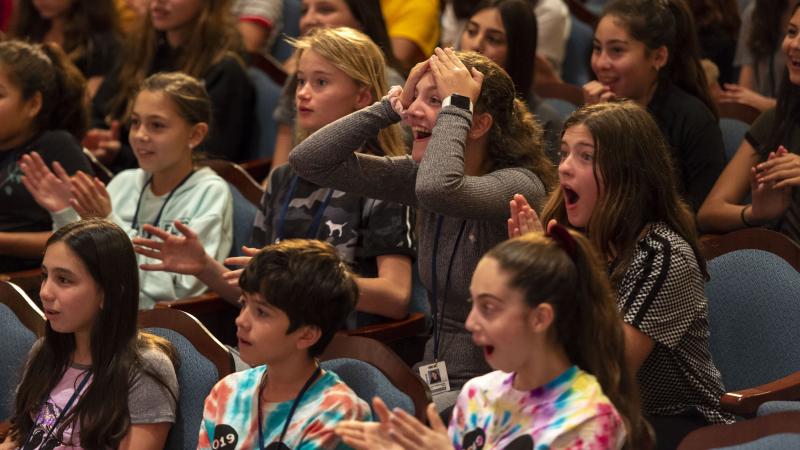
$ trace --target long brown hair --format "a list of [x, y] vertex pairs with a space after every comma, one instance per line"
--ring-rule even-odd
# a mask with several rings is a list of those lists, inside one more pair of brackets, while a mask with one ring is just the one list
[[[237, 53], [241, 51], [241, 44], [231, 11], [231, 0], [202, 0], [201, 11], [197, 14], [190, 32], [177, 55], [172, 70], [183, 72], [201, 80], [210, 68], [228, 55], [240, 60]], [[126, 119], [130, 110], [130, 102], [139, 86], [150, 73], [160, 39], [165, 39], [164, 34], [154, 28], [150, 13], [148, 13], [137, 30], [124, 48], [121, 66], [116, 77], [119, 86], [115, 96], [110, 101], [108, 110], [111, 117], [117, 119]]]
[[[76, 422], [80, 423], [80, 447], [88, 449], [116, 448], [127, 433], [130, 426], [128, 395], [136, 373], [144, 373], [166, 387], [167, 383], [142, 360], [141, 354], [151, 348], [163, 352], [175, 363], [176, 359], [175, 349], [162, 338], [137, 332], [137, 321], [139, 289], [137, 264], [130, 239], [120, 227], [103, 219], [87, 219], [66, 225], [55, 232], [47, 241], [47, 247], [61, 241], [79, 258], [102, 292], [104, 305], [99, 311], [92, 326], [90, 340], [92, 381], [74, 407], [66, 414], [57, 430], [52, 431], [55, 438], [61, 436], [66, 427]], [[26, 371], [17, 392], [11, 432], [16, 442], [21, 443], [29, 436], [34, 424], [32, 420], [70, 365], [76, 344], [74, 334], [55, 332], [47, 321], [42, 345], [29, 358]], [[178, 394], [168, 389], [175, 399]]]
[[[368, 88], [374, 102], [378, 100], [388, 91], [388, 84], [386, 80], [386, 61], [383, 53], [377, 45], [364, 33], [347, 27], [337, 28], [319, 28], [314, 30], [306, 36], [296, 40], [290, 38], [289, 42], [296, 48], [296, 58], [298, 62], [305, 50], [313, 50], [353, 80], [357, 85]], [[402, 140], [400, 126], [396, 124], [382, 129], [378, 134], [377, 141], [367, 147], [378, 147], [383, 154], [391, 156], [398, 156], [406, 153], [406, 149]], [[308, 130], [303, 130], [298, 127], [296, 140], [300, 142], [309, 135]], [[370, 148], [374, 151], [379, 149]]]
[[[705, 261], [699, 250], [694, 216], [677, 191], [677, 180], [666, 141], [650, 113], [631, 101], [587, 105], [574, 112], [564, 124], [564, 130], [577, 125], [586, 125], [594, 140], [594, 172], [600, 194], [586, 228], [591, 241], [606, 258], [616, 260], [615, 268], [611, 275], [612, 284], [617, 287], [632, 259], [636, 244], [649, 225], [658, 221], [663, 221], [692, 247], [702, 274], [706, 274]], [[551, 218], [565, 224], [567, 220], [563, 191], [559, 186], [550, 196], [542, 214], [543, 223], [547, 223]]]
[[492, 116], [493, 122], [489, 132], [487, 151], [492, 164], [491, 170], [513, 167], [522, 167], [530, 170], [539, 177], [546, 189], [550, 189], [555, 182], [555, 175], [552, 164], [545, 154], [542, 128], [530, 112], [524, 102], [517, 97], [514, 83], [508, 73], [488, 58], [475, 52], [456, 52], [457, 56], [469, 71], [474, 67], [484, 75], [482, 86], [475, 107], [475, 112], [486, 112]]
[[539, 233], [531, 233], [499, 244], [490, 250], [485, 257], [495, 259], [510, 278], [511, 287], [521, 290], [528, 306], [533, 307], [546, 302], [554, 308], [555, 316], [551, 333], [556, 342], [562, 346], [571, 362], [596, 377], [605, 394], [613, 403], [623, 420], [627, 434], [626, 449], [647, 449], [652, 442], [649, 428], [641, 414], [636, 380], [626, 366], [623, 322], [602, 264], [588, 240], [577, 232], [563, 230], [570, 235], [558, 239]]

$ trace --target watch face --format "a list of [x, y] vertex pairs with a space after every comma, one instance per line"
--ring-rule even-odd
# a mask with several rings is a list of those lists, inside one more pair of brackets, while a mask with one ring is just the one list
[[470, 110], [470, 100], [468, 97], [457, 94], [451, 94], [451, 104], [458, 107], [466, 110]]

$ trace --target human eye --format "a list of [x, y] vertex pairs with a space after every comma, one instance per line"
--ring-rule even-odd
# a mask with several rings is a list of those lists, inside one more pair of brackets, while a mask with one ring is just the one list
[[592, 44], [592, 49], [593, 53], [599, 53], [601, 50], [601, 46], [599, 42], [595, 41]]
[[581, 155], [581, 159], [584, 161], [588, 162], [592, 162], [594, 158], [594, 154], [591, 152], [582, 152]]
[[789, 37], [792, 38], [796, 36], [798, 32], [798, 29], [795, 27], [790, 25], [788, 29], [786, 34], [788, 38]]
[[436, 95], [430, 97], [429, 102], [434, 105], [440, 105], [441, 103], [441, 98], [440, 100]]
[[506, 43], [506, 41], [504, 37], [499, 35], [490, 35], [488, 36], [487, 37], [487, 42], [491, 44], [491, 45], [498, 46], [502, 45]]
[[130, 120], [130, 127], [133, 128], [138, 128], [141, 124], [141, 122], [139, 118], [137, 117], [132, 117]]
[[327, 79], [321, 78], [316, 81], [316, 84], [321, 87], [327, 86], [329, 83], [329, 81]]
[[626, 50], [624, 47], [620, 46], [613, 46], [608, 49], [608, 53], [612, 55], [620, 55], [624, 54]]
[[154, 121], [150, 123], [150, 128], [154, 129], [155, 130], [160, 130], [164, 128], [166, 128], [166, 124], [164, 122], [158, 121]]
[[563, 162], [564, 161], [567, 159], [569, 153], [567, 149], [563, 148], [559, 150], [559, 161]]

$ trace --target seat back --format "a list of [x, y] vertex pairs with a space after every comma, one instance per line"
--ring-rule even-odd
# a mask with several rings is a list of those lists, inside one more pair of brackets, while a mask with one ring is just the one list
[[800, 273], [781, 257], [768, 251], [753, 249], [741, 249], [717, 256], [709, 261], [708, 268], [711, 277], [705, 289], [709, 302], [710, 349], [715, 363], [721, 372], [724, 385], [728, 392], [756, 386], [778, 379], [800, 370], [800, 329]]
[[256, 97], [254, 103], [254, 119], [256, 124], [251, 133], [249, 148], [249, 153], [244, 159], [254, 159], [272, 156], [274, 149], [278, 126], [277, 122], [273, 118], [273, 112], [277, 106], [281, 94], [282, 86], [278, 84], [266, 73], [260, 67], [248, 67], [247, 72], [253, 84]]
[[[339, 358], [321, 362], [321, 368], [336, 373], [358, 396], [372, 406], [373, 397], [380, 397], [386, 404], [390, 410], [397, 407], [414, 415], [415, 411], [414, 403], [411, 398], [396, 387], [389, 380], [379, 369], [366, 362], [350, 358]], [[377, 416], [373, 409], [373, 418]]]
[[4, 350], [0, 359], [0, 420], [8, 419], [13, 413], [16, 387], [19, 382], [24, 365], [30, 350], [38, 337], [44, 334], [45, 319], [42, 313], [20, 288], [12, 283], [0, 280], [0, 339], [4, 344]]
[[298, 37], [300, 33], [299, 26], [299, 22], [301, 14], [301, 0], [283, 0], [283, 26], [282, 35], [274, 44], [272, 50], [272, 56], [281, 61], [283, 61], [293, 54], [294, 49], [285, 39], [285, 37]]
[[[398, 356], [382, 343], [372, 339], [355, 336], [348, 336], [339, 332], [334, 338], [320, 358], [322, 362], [343, 358], [354, 359], [368, 364], [382, 373], [394, 387], [409, 397], [413, 405], [413, 410], [406, 410], [411, 413], [424, 422], [427, 421], [425, 411], [427, 404], [431, 402], [431, 394], [428, 387]], [[372, 386], [363, 385], [363, 389], [377, 389], [378, 385]], [[392, 396], [392, 401], [402, 402], [399, 397]], [[362, 368], [360, 369], [347, 369], [354, 372], [358, 370], [370, 370]]]
[[592, 26], [580, 20], [573, 13], [572, 17], [570, 33], [566, 42], [565, 55], [562, 67], [562, 79], [567, 83], [579, 86], [582, 86], [590, 80], [590, 60], [592, 49], [593, 31]]
[[244, 245], [250, 246], [250, 240], [252, 233], [253, 225], [258, 210], [256, 206], [251, 202], [234, 186], [230, 184], [229, 185], [232, 196], [233, 210], [233, 238], [229, 257], [243, 256], [242, 247]]
[[165, 448], [172, 449], [197, 449], [198, 432], [202, 419], [204, 400], [218, 381], [233, 372], [233, 359], [227, 348], [223, 345], [194, 317], [182, 311], [171, 309], [155, 309], [139, 312], [139, 327], [145, 331], [165, 338], [175, 347], [179, 360], [177, 375], [179, 387], [179, 400], [176, 421], [169, 434]]
[[722, 132], [724, 147], [726, 162], [728, 162], [732, 159], [742, 142], [746, 133], [749, 129], [750, 125], [745, 122], [737, 119], [729, 118], [720, 118], [719, 125]]

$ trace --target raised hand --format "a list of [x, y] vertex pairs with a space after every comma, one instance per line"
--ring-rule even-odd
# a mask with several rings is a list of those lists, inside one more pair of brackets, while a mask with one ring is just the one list
[[[403, 88], [397, 97], [402, 110], [397, 113], [402, 115], [402, 112], [408, 109], [413, 102], [415, 97], [416, 87], [421, 78], [429, 71], [429, 60], [425, 60], [415, 65], [411, 70]], [[396, 111], [399, 108], [395, 107]]]
[[34, 151], [21, 157], [20, 167], [23, 173], [21, 180], [23, 184], [39, 205], [50, 212], [55, 213], [71, 206], [72, 195], [70, 179], [63, 167], [57, 162], [53, 162], [53, 171], [51, 171], [38, 153]]
[[778, 151], [770, 153], [768, 157], [768, 161], [751, 168], [751, 194], [752, 198], [749, 222], [753, 224], [764, 224], [778, 219], [784, 215], [791, 202], [792, 188], [789, 184], [782, 187], [778, 187], [774, 179], [766, 179], [769, 177], [763, 174], [764, 170], [764, 165], [773, 161], [777, 160], [786, 155], [787, 151], [784, 147], [780, 147]]
[[165, 271], [196, 276], [206, 268], [206, 253], [196, 234], [187, 226], [176, 220], [173, 225], [183, 236], [174, 235], [162, 229], [149, 224], [143, 225], [143, 230], [159, 240], [139, 237], [133, 239], [134, 249], [139, 254], [161, 261], [161, 263], [143, 264], [139, 267], [143, 270], [156, 271]]
[[595, 104], [610, 101], [616, 98], [616, 96], [609, 87], [595, 80], [587, 83], [583, 86], [583, 95], [585, 104]]
[[114, 161], [121, 147], [120, 136], [119, 138], [120, 122], [115, 120], [111, 122], [110, 129], [103, 129], [95, 128], [88, 131], [85, 136], [82, 142], [82, 146], [86, 148], [102, 163], [109, 165]]
[[768, 160], [756, 166], [758, 182], [770, 184], [777, 189], [788, 187], [800, 186], [800, 155], [794, 153], [790, 153], [784, 146], [780, 146], [778, 150], [770, 155]]
[[[246, 266], [249, 262], [261, 249], [243, 246], [242, 249], [245, 256], [234, 257], [226, 258], [224, 261], [225, 264], [231, 266]], [[223, 274], [223, 277], [229, 285], [236, 286], [243, 270], [244, 269], [239, 269], [230, 271]]]
[[753, 107], [761, 111], [764, 111], [775, 106], [776, 100], [772, 98], [766, 97], [752, 90], [737, 84], [726, 83], [723, 90], [720, 92], [719, 99], [720, 102], [733, 102], [745, 104]]
[[405, 450], [415, 450], [423, 448], [429, 450], [451, 450], [454, 448], [451, 440], [447, 432], [447, 428], [441, 419], [433, 403], [429, 404], [426, 411], [430, 425], [430, 429], [413, 416], [400, 409], [395, 409], [389, 417], [389, 433], [393, 440]]
[[[529, 204], [525, 197], [519, 194], [515, 194], [509, 205], [510, 207], [510, 217], [508, 220], [508, 232], [509, 238], [514, 238], [530, 232], [543, 232], [544, 228], [536, 212]], [[548, 228], [554, 224], [556, 220], [552, 220], [548, 225]]]
[[111, 214], [112, 210], [111, 200], [105, 186], [102, 181], [95, 177], [91, 177], [82, 172], [78, 172], [71, 180], [71, 192], [73, 197], [70, 201], [71, 205], [82, 218], [95, 217], [106, 218]]
[[468, 71], [466, 67], [450, 48], [444, 50], [440, 48], [436, 48], [435, 53], [430, 59], [430, 70], [434, 77], [437, 88], [438, 94], [442, 100], [455, 93], [460, 95], [469, 97], [474, 106], [480, 93], [484, 75], [474, 67]]
[[376, 396], [373, 400], [373, 408], [380, 422], [344, 421], [339, 423], [335, 429], [335, 433], [340, 436], [345, 444], [357, 450], [370, 450], [374, 449], [395, 450], [402, 450], [402, 446], [396, 443], [390, 433], [389, 419], [391, 414], [383, 401]]

